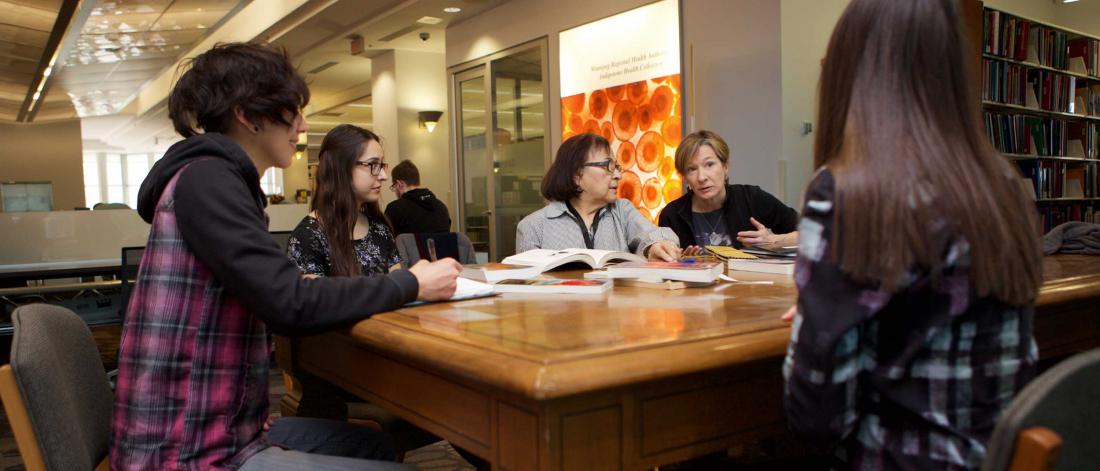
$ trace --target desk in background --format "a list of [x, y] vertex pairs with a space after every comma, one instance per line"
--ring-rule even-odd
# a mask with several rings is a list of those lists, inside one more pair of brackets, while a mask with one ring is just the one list
[[[775, 279], [775, 285], [720, 284], [713, 287], [671, 291], [618, 287], [604, 296], [518, 295], [420, 306], [374, 316], [345, 331], [296, 339], [278, 339], [277, 361], [290, 374], [307, 373], [346, 389], [492, 462], [495, 469], [519, 470], [600, 469], [645, 469], [723, 450], [737, 443], [781, 433], [785, 429], [780, 369], [790, 330], [778, 317], [796, 301], [792, 281], [779, 276], [736, 273], [737, 279]], [[1100, 345], [1100, 257], [1057, 256], [1044, 259], [1046, 282], [1038, 299], [1035, 333], [1042, 357], [1060, 356]], [[283, 413], [292, 416], [303, 395], [297, 380], [283, 401]]]

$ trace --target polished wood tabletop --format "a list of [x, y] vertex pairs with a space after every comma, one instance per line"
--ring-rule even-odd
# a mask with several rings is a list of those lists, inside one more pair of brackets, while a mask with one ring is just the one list
[[[720, 283], [708, 287], [673, 290], [618, 286], [603, 295], [579, 295], [511, 293], [487, 298], [415, 306], [373, 316], [344, 331], [299, 339], [282, 349], [279, 362], [293, 374], [312, 374], [368, 399], [506, 469], [598, 469], [645, 468], [717, 450], [739, 440], [783, 430], [779, 365], [785, 354], [791, 328], [779, 317], [796, 302], [796, 288], [788, 276], [731, 272], [739, 281], [768, 281], [772, 284]], [[1044, 283], [1037, 301], [1036, 334], [1042, 355], [1068, 354], [1100, 343], [1100, 257], [1062, 255], [1044, 258]], [[283, 406], [291, 414], [302, 392], [294, 387]], [[570, 436], [590, 430], [589, 440], [570, 441]], [[572, 279], [581, 273], [560, 271], [548, 275]]]

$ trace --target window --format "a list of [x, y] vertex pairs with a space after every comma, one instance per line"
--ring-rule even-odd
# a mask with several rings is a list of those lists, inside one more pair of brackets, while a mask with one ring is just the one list
[[132, 208], [136, 208], [139, 188], [153, 164], [161, 155], [150, 153], [123, 154], [95, 152], [86, 152], [83, 161], [83, 167], [85, 190], [85, 205], [90, 208], [99, 203], [123, 203]]
[[[126, 154], [95, 152], [85, 152], [83, 162], [85, 205], [90, 208], [99, 203], [123, 203], [132, 208], [137, 208], [137, 198], [140, 187], [154, 163], [162, 157], [164, 153], [140, 153]], [[261, 187], [266, 195], [283, 194], [283, 169], [271, 168], [261, 178]]]
[[261, 187], [265, 195], [283, 194], [283, 169], [272, 167], [261, 177]]

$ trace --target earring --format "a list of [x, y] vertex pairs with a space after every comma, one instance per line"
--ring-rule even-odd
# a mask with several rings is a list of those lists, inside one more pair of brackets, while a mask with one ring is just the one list
[[254, 126], [254, 132], [257, 132], [257, 134], [260, 130], [259, 126], [258, 125]]

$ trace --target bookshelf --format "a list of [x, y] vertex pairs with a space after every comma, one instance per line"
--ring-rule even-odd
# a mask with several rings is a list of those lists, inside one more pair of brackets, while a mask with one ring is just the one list
[[981, 5], [981, 16], [970, 21], [980, 21], [981, 35], [977, 60], [981, 69], [983, 115], [986, 132], [994, 146], [1008, 159], [1017, 165], [1026, 181], [1022, 183], [1034, 191], [1043, 232], [1066, 221], [1083, 221], [1100, 223], [1100, 119], [1100, 37], [1076, 31], [995, 8]]

